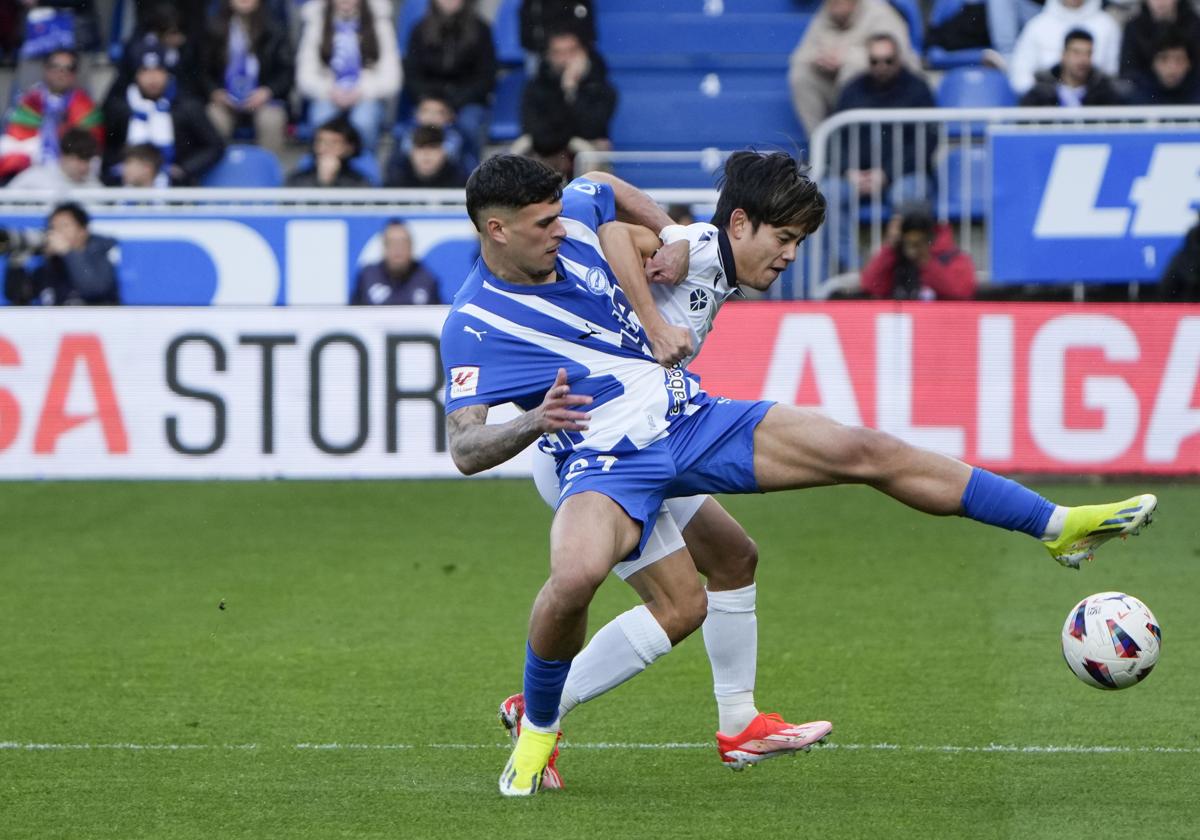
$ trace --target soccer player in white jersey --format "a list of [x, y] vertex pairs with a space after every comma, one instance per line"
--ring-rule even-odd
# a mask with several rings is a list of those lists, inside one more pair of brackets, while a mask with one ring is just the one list
[[[1058, 506], [1017, 483], [949, 457], [917, 448], [880, 431], [841, 424], [817, 412], [765, 401], [738, 401], [707, 395], [687, 369], [663, 367], [654, 359], [647, 336], [599, 249], [593, 229], [561, 222], [562, 190], [552, 169], [527, 159], [504, 154], [481, 163], [467, 183], [467, 210], [481, 237], [481, 255], [443, 325], [441, 348], [447, 383], [446, 408], [451, 456], [462, 473], [471, 474], [501, 464], [535, 441], [556, 455], [562, 488], [550, 535], [550, 576], [534, 601], [525, 656], [522, 732], [498, 781], [502, 795], [527, 796], [536, 793], [558, 738], [559, 703], [572, 659], [583, 646], [588, 606], [596, 590], [618, 562], [637, 559], [650, 535], [665, 498], [717, 492], [754, 493], [846, 483], [864, 483], [918, 510], [937, 515], [959, 515], [1040, 538], [1058, 562], [1075, 566], [1109, 538], [1139, 531], [1158, 503], [1150, 493], [1113, 504], [1069, 508]], [[756, 218], [739, 206], [724, 227], [731, 239], [744, 240], [737, 263], [738, 282], [754, 289], [767, 289], [794, 258], [802, 230], [789, 219]], [[527, 411], [508, 423], [487, 425], [488, 407], [513, 402]]]
[[[633, 678], [701, 625], [711, 666], [718, 714], [717, 752], [724, 765], [737, 770], [766, 759], [805, 750], [832, 731], [827, 720], [793, 724], [776, 714], [760, 713], [755, 703], [757, 636], [755, 571], [758, 553], [752, 540], [714, 498], [703, 495], [666, 500], [644, 550], [636, 561], [618, 563], [614, 572], [636, 590], [645, 602], [602, 626], [572, 663], [559, 708], [560, 717]], [[741, 244], [713, 224], [677, 225], [642, 192], [609, 174], [587, 173], [564, 190], [564, 220], [599, 219], [598, 237], [603, 251], [647, 333], [656, 359], [667, 367], [688, 363], [698, 354], [722, 304], [738, 292], [735, 248]], [[756, 208], [773, 199], [806, 235], [820, 227], [826, 203], [814, 183], [800, 173], [794, 160], [784, 153], [761, 155], [750, 151], [733, 154], [726, 164], [716, 220], [729, 215], [736, 200]], [[534, 479], [544, 500], [554, 508], [560, 492], [554, 457], [538, 450], [533, 460]], [[670, 282], [674, 260], [650, 263], [649, 272], [664, 281], [648, 285], [642, 263], [679, 243], [687, 248], [688, 266], [681, 283]], [[499, 717], [514, 739], [518, 736], [525, 698], [519, 692], [501, 702]], [[543, 787], [557, 789], [564, 785], [553, 753], [542, 778]], [[609, 220], [615, 216], [652, 220], [657, 235], [647, 227]], [[705, 588], [697, 582], [696, 568], [705, 576]]]

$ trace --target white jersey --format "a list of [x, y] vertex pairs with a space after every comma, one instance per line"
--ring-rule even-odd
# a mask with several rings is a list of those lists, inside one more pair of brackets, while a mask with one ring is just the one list
[[684, 228], [683, 233], [671, 238], [673, 242], [685, 237], [690, 243], [690, 262], [688, 276], [677, 286], [656, 283], [650, 284], [651, 293], [657, 308], [667, 322], [673, 325], [688, 328], [692, 333], [694, 352], [682, 362], [684, 368], [698, 355], [705, 340], [711, 331], [718, 311], [725, 301], [738, 291], [732, 253], [725, 233], [712, 225], [705, 223], [696, 223]]

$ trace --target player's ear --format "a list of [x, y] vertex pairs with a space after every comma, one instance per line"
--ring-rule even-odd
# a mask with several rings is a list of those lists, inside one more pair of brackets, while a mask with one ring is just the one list
[[751, 227], [749, 218], [744, 210], [740, 208], [735, 208], [730, 215], [729, 230], [730, 235], [736, 239], [740, 239], [745, 235], [751, 232]]
[[484, 230], [487, 237], [498, 244], [507, 244], [507, 237], [503, 220], [497, 217], [493, 216], [485, 220]]

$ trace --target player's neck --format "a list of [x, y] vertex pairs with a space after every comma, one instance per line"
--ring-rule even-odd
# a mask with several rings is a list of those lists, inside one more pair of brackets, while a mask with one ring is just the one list
[[495, 254], [485, 256], [484, 263], [494, 276], [506, 283], [517, 285], [537, 286], [550, 284], [557, 281], [557, 272], [553, 270], [548, 274], [543, 276], [532, 276], [518, 267], [502, 259], [497, 259]]

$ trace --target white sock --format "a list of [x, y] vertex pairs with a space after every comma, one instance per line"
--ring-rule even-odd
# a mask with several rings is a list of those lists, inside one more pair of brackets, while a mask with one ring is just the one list
[[658, 658], [669, 652], [672, 646], [668, 636], [645, 605], [640, 605], [614, 618], [599, 630], [580, 653], [573, 659], [560, 702], [559, 714], [562, 718], [577, 705], [595, 698], [637, 675]]
[[522, 715], [521, 723], [521, 727], [530, 729], [530, 730], [547, 734], [556, 734], [560, 728], [560, 719], [557, 719], [547, 726], [541, 726], [534, 723], [525, 715]]
[[731, 735], [741, 732], [758, 713], [754, 700], [757, 654], [756, 584], [741, 589], [708, 593], [708, 615], [702, 627], [704, 640], [713, 673], [714, 693], [718, 708], [720, 732]]
[[1062, 533], [1065, 523], [1065, 521], [1069, 508], [1059, 505], [1055, 509], [1048, 521], [1044, 532], [1041, 538], [1044, 541], [1051, 541], [1058, 538]]

